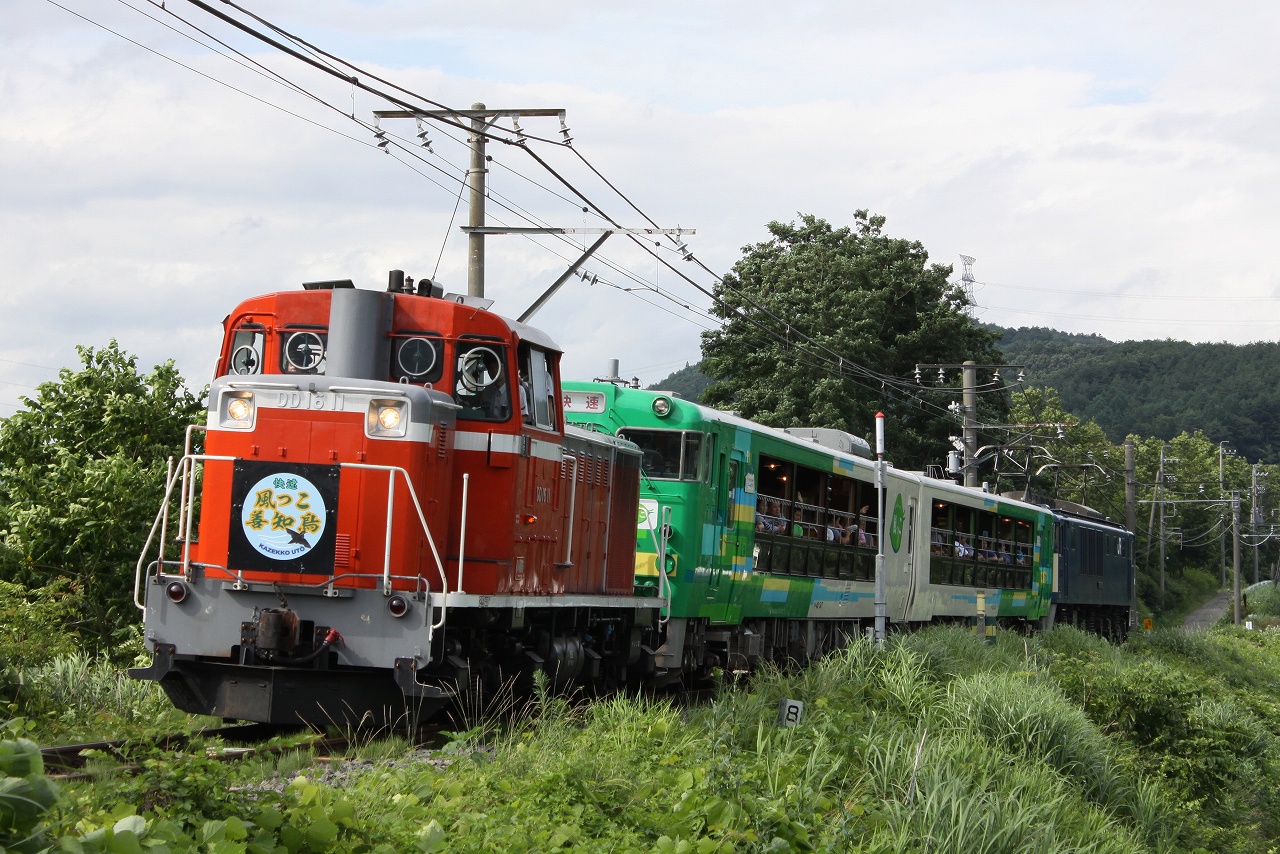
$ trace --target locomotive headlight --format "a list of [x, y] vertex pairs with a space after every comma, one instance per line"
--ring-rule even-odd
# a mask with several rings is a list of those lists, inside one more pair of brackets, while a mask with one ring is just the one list
[[663, 397], [657, 397], [652, 404], [652, 408], [655, 414], [660, 417], [665, 417], [670, 414], [672, 407], [671, 401], [667, 398]]
[[251, 417], [253, 407], [248, 401], [241, 398], [236, 398], [228, 402], [228, 414], [232, 420], [241, 422], [246, 421]]
[[406, 433], [408, 417], [408, 404], [406, 400], [386, 399], [376, 399], [370, 401], [366, 424], [367, 434], [374, 437], [403, 437]]
[[249, 391], [227, 391], [221, 397], [219, 404], [219, 423], [221, 427], [229, 429], [246, 430], [253, 430], [256, 412], [256, 405], [253, 392]]

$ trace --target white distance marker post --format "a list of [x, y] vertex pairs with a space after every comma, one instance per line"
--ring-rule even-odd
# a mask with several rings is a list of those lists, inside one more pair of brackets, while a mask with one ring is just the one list
[[877, 646], [883, 648], [886, 640], [886, 618], [887, 602], [885, 572], [885, 500], [886, 492], [884, 455], [885, 455], [884, 425], [885, 417], [883, 412], [877, 412], [875, 417], [876, 421], [876, 452], [877, 456], [876, 479], [878, 514], [877, 542], [878, 546], [875, 567], [874, 636]]

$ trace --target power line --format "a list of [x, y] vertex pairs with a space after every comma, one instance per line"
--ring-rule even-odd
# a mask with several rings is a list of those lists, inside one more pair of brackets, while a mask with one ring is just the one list
[[183, 63], [114, 30], [53, 0], [45, 0], [51, 4], [88, 23], [131, 43], [138, 47], [211, 81], [241, 94], [265, 105], [315, 126], [363, 145], [373, 147], [372, 144], [327, 126], [259, 97]]
[[[692, 261], [714, 278], [727, 294], [739, 300], [744, 305], [731, 305], [724, 297], [705, 288], [657, 254], [644, 242], [630, 234], [631, 240], [659, 263], [721, 307], [726, 319], [733, 317], [741, 318], [778, 342], [787, 344], [791, 351], [813, 360], [816, 365], [875, 392], [892, 386], [908, 392], [909, 400], [919, 408], [944, 414], [944, 410], [916, 397], [909, 387], [910, 381], [881, 374], [846, 358], [795, 327], [793, 323], [775, 313], [748, 294], [730, 287], [699, 260], [678, 240], [675, 248], [686, 261]], [[263, 24], [311, 54], [307, 56], [212, 8], [200, 0], [188, 1], [219, 19], [325, 73], [336, 77], [360, 89], [416, 113], [417, 108], [397, 97], [367, 84], [355, 76], [347, 75], [325, 59], [330, 59], [365, 76], [427, 103], [449, 109], [443, 105], [384, 80], [319, 49], [227, 0], [226, 4]], [[535, 140], [560, 148], [568, 148], [615, 193], [649, 222], [654, 222], [574, 148], [570, 147], [567, 128], [563, 128], [564, 142], [524, 134], [516, 141], [493, 133], [491, 128], [481, 132], [488, 138], [521, 148], [561, 184], [604, 220], [616, 226], [616, 221], [526, 144], [528, 140]], [[370, 147], [384, 147], [356, 139], [256, 96], [162, 54], [55, 2], [49, 2], [111, 33], [200, 75], [283, 112]], [[357, 118], [273, 71], [267, 70], [268, 74], [287, 86], [377, 133], [377, 128]], [[452, 180], [461, 180], [422, 157], [417, 146], [406, 147], [396, 143], [397, 148]], [[435, 121], [472, 133], [471, 128], [453, 120], [431, 117]], [[251, 63], [265, 68], [215, 37], [208, 36]], [[444, 187], [400, 158], [395, 158], [439, 187]], [[763, 314], [782, 329], [771, 328], [753, 314]], [[499, 204], [522, 218], [532, 217], [526, 212], [514, 210], [514, 205]], [[205, 32], [166, 8], [167, 12], [200, 32]], [[661, 295], [660, 289], [641, 283], [645, 288]], [[689, 311], [693, 307], [672, 300]], [[629, 272], [622, 270], [631, 279], [641, 281]], [[877, 389], [866, 380], [878, 383], [881, 388]], [[544, 190], [549, 188], [527, 179]], [[385, 132], [380, 132], [379, 139], [385, 139]]]

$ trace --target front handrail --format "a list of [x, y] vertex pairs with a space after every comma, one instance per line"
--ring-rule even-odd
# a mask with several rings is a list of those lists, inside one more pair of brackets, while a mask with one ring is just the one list
[[[235, 462], [235, 457], [185, 454], [177, 469], [167, 479], [164, 498], [145, 542], [135, 569], [134, 605], [145, 613], [146, 607], [140, 596], [144, 565], [149, 551], [158, 531], [162, 528], [168, 514], [174, 486], [181, 480], [186, 467], [197, 459], [202, 462], [210, 460]], [[189, 575], [190, 561], [190, 537], [187, 536], [183, 545], [182, 556], [183, 575]], [[163, 555], [163, 545], [159, 551]]]
[[464, 592], [464, 567], [468, 513], [469, 487], [470, 473], [464, 473], [462, 477], [460, 534], [458, 560], [458, 572], [457, 576], [459, 593]]
[[[408, 473], [404, 468], [397, 466], [388, 466], [358, 463], [339, 463], [340, 467], [377, 471], [385, 471], [389, 473], [386, 545], [384, 555], [383, 590], [384, 597], [392, 593], [390, 565], [391, 559], [391, 530], [393, 522], [394, 500], [394, 481], [396, 472], [403, 476], [411, 499], [439, 572], [443, 594], [448, 594], [448, 588], [444, 565], [420, 504], [416, 490]], [[432, 623], [432, 629], [439, 629], [444, 625], [447, 605], [442, 604], [439, 623]]]
[[[237, 457], [202, 454], [193, 454], [188, 452], [167, 478], [164, 499], [152, 525], [135, 568], [134, 603], [139, 610], [146, 611], [141, 595], [147, 556], [159, 530], [165, 529], [175, 486], [181, 481], [179, 515], [181, 531], [184, 537], [181, 565], [184, 577], [189, 581], [192, 573], [191, 548], [194, 519], [188, 505], [194, 501], [195, 484], [194, 467], [196, 463], [219, 462], [237, 462]], [[339, 467], [388, 472], [388, 495], [382, 590], [384, 597], [392, 594], [392, 580], [410, 580], [422, 577], [391, 574], [391, 550], [396, 474], [402, 475], [437, 567], [443, 594], [448, 594], [448, 584], [443, 561], [427, 522], [411, 478], [403, 467], [355, 463], [340, 463]], [[234, 579], [237, 586], [246, 584], [242, 571], [216, 567]], [[314, 586], [331, 586], [334, 581], [348, 577], [369, 577], [358, 572], [339, 576], [333, 576]], [[439, 621], [431, 623], [433, 630], [443, 627], [447, 614], [447, 598], [442, 601]], [[163, 545], [161, 545], [159, 566], [163, 567]], [[191, 430], [189, 428], [186, 446], [189, 452]]]

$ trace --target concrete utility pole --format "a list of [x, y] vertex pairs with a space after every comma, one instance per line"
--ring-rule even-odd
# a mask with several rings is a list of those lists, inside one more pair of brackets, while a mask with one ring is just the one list
[[[1137, 495], [1135, 445], [1132, 440], [1126, 440], [1124, 444], [1125, 508], [1126, 527], [1135, 537], [1134, 543], [1130, 547], [1136, 544], [1136, 514]], [[1136, 555], [1130, 554], [1130, 592], [1129, 625], [1136, 625], [1137, 615], [1137, 586]]]
[[1020, 386], [1024, 381], [1025, 371], [1024, 365], [978, 365], [974, 360], [967, 360], [960, 364], [917, 364], [915, 370], [917, 384], [922, 386], [922, 370], [938, 370], [938, 391], [952, 392], [953, 388], [945, 385], [946, 371], [960, 369], [962, 398], [958, 406], [954, 401], [948, 407], [951, 412], [961, 414], [962, 431], [957, 448], [963, 453], [963, 485], [967, 487], [977, 487], [979, 458], [977, 404], [979, 388], [977, 380], [978, 370], [990, 370], [994, 372], [990, 389], [984, 385], [983, 392], [1003, 391], [1011, 386], [1001, 386], [1000, 371], [1012, 369], [1019, 370], [1015, 384]]
[[1240, 567], [1240, 502], [1239, 495], [1233, 491], [1231, 504], [1232, 508], [1233, 550], [1233, 586], [1234, 624], [1238, 626], [1241, 624], [1241, 590]]
[[568, 140], [568, 130], [565, 124], [566, 111], [562, 109], [504, 109], [490, 110], [482, 103], [477, 102], [468, 110], [379, 110], [374, 112], [375, 118], [402, 118], [446, 120], [456, 125], [469, 121], [471, 131], [468, 141], [470, 148], [470, 164], [467, 175], [469, 194], [468, 226], [464, 229], [468, 236], [468, 296], [484, 297], [485, 265], [485, 207], [487, 164], [486, 146], [489, 130], [499, 118], [512, 118], [518, 139], [523, 144], [524, 138], [518, 124], [521, 117], [560, 117], [561, 133]]
[[1263, 516], [1260, 502], [1262, 494], [1266, 491], [1264, 486], [1259, 484], [1259, 477], [1266, 477], [1266, 472], [1259, 473], [1259, 467], [1256, 463], [1252, 468], [1251, 511], [1251, 529], [1254, 535], [1253, 552], [1253, 583], [1257, 584], [1260, 580], [1259, 551], [1261, 542], [1259, 533], [1263, 523]]
[[[1225, 546], [1226, 523], [1225, 508], [1220, 510], [1220, 536], [1219, 534], [1221, 565], [1221, 587], [1226, 588], [1227, 564]], [[1226, 441], [1219, 441], [1220, 482], [1220, 498], [1225, 498], [1224, 461], [1226, 455], [1234, 454], [1234, 450], [1228, 452], [1225, 447], [1230, 442]]]
[[964, 463], [964, 486], [969, 487], [976, 487], [978, 483], [977, 467], [974, 463], [978, 446], [976, 421], [977, 391], [977, 374], [976, 363], [972, 360], [965, 360], [962, 365], [962, 396]]
[[1126, 440], [1124, 444], [1125, 507], [1126, 511], [1126, 526], [1129, 531], [1136, 533], [1136, 477], [1135, 444], [1130, 440]]
[[1157, 492], [1156, 499], [1158, 503], [1159, 524], [1159, 572], [1160, 604], [1163, 609], [1165, 602], [1166, 576], [1165, 559], [1166, 555], [1165, 532], [1165, 498], [1164, 500], [1166, 476], [1164, 472], [1164, 466], [1166, 462], [1179, 462], [1178, 458], [1165, 457], [1165, 445], [1161, 445], [1160, 460], [1156, 486]]
[[[486, 108], [482, 102], [473, 103], [471, 110], [470, 161], [468, 173], [469, 197], [469, 210], [468, 225], [473, 228], [483, 227], [485, 223], [485, 191], [487, 170], [486, 166], [485, 149], [487, 138], [484, 132], [487, 127], [484, 112]], [[484, 277], [485, 255], [484, 235], [473, 231], [468, 234], [468, 296], [484, 297]]]

